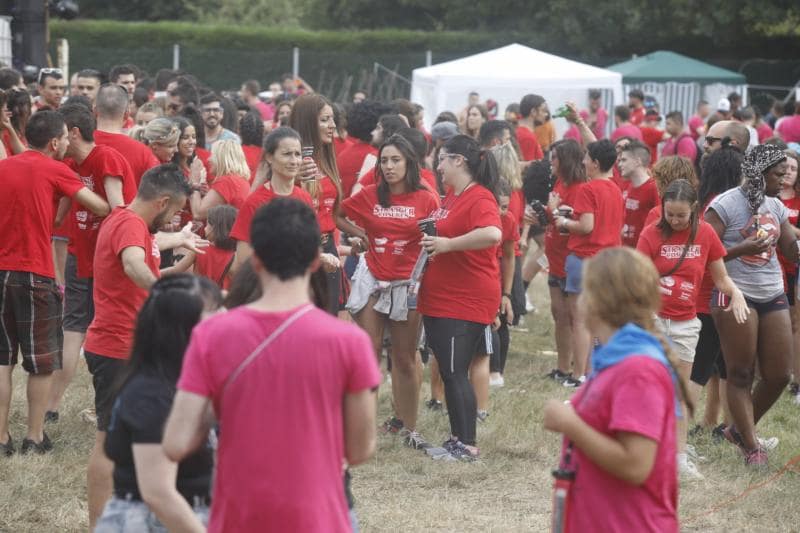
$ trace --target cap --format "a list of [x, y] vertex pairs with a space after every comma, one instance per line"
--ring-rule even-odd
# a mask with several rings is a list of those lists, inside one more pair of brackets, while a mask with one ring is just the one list
[[723, 97], [719, 101], [716, 108], [719, 111], [725, 112], [729, 112], [731, 108], [730, 102], [727, 98]]
[[441, 122], [434, 125], [431, 129], [431, 137], [433, 142], [440, 140], [446, 141], [458, 134], [458, 130], [457, 125], [451, 122]]
[[651, 109], [646, 111], [644, 119], [646, 121], [654, 121], [659, 122], [661, 121], [661, 117], [658, 111], [654, 109]]

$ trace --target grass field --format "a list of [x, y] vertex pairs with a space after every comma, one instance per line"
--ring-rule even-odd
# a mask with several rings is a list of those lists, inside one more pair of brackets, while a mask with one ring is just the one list
[[[551, 469], [555, 463], [561, 438], [541, 429], [541, 407], [547, 398], [568, 398], [570, 391], [541, 378], [554, 364], [554, 356], [540, 353], [553, 351], [552, 327], [542, 281], [538, 279], [532, 292], [541, 311], [524, 319], [528, 332], [514, 332], [504, 388], [493, 391], [491, 415], [478, 429], [478, 442], [484, 459], [474, 464], [436, 463], [422, 453], [405, 448], [398, 438], [380, 436], [377, 454], [372, 461], [353, 470], [353, 489], [363, 531], [545, 531], [549, 529]], [[780, 445], [770, 456], [771, 465], [767, 473], [746, 471], [739, 453], [729, 444], [714, 444], [705, 437], [695, 442], [699, 451], [709, 459], [699, 467], [707, 479], [681, 485], [680, 511], [683, 531], [707, 531], [800, 532], [800, 466], [761, 488], [755, 489], [738, 502], [713, 512], [718, 505], [742, 493], [749, 486], [770, 480], [784, 464], [800, 452], [799, 410], [785, 394], [760, 425], [760, 435], [779, 437]], [[85, 486], [85, 465], [93, 439], [93, 427], [80, 420], [78, 413], [92, 403], [90, 378], [83, 365], [62, 407], [61, 422], [47, 429], [57, 449], [49, 456], [18, 456], [0, 460], [0, 532], [61, 532], [86, 531], [87, 525]], [[24, 377], [19, 369], [16, 374], [11, 431], [18, 444], [24, 435]], [[448, 432], [447, 416], [425, 410], [420, 419], [419, 430], [430, 440], [439, 444]], [[388, 387], [381, 387], [380, 421], [389, 415]], [[423, 399], [429, 398], [426, 384]]]

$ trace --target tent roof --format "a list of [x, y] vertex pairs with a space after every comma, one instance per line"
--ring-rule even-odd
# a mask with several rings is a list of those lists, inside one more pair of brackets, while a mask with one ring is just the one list
[[683, 55], [668, 51], [657, 51], [652, 53], [620, 63], [612, 65], [606, 68], [622, 74], [624, 84], [651, 82], [697, 82], [703, 84], [717, 83], [738, 84], [746, 84], [746, 77], [739, 73], [711, 65]]
[[570, 80], [577, 81], [582, 79], [593, 82], [603, 80], [619, 83], [619, 75], [608, 70], [566, 59], [515, 43], [496, 49], [487, 51], [463, 58], [431, 66], [415, 69], [414, 74], [415, 78], [449, 78], [490, 79], [501, 81], [535, 80], [540, 83], [547, 80], [552, 81]]

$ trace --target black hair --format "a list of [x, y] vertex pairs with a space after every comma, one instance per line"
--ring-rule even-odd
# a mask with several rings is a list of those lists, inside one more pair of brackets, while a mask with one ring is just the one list
[[171, 163], [165, 163], [152, 168], [143, 174], [140, 183], [137, 194], [137, 198], [146, 201], [152, 200], [164, 195], [168, 195], [172, 199], [176, 199], [182, 196], [187, 198], [192, 191], [178, 165]]
[[674, 121], [682, 125], [684, 124], [684, 119], [683, 115], [681, 111], [676, 110], [670, 112], [666, 114], [665, 119], [669, 119]]
[[261, 91], [261, 85], [257, 80], [251, 79], [246, 81], [242, 84], [242, 88], [249, 92], [253, 95], [257, 97]]
[[188, 273], [179, 273], [162, 277], [154, 283], [147, 298], [139, 311], [134, 331], [131, 355], [116, 384], [116, 389], [118, 393], [133, 376], [140, 374], [161, 378], [167, 383], [174, 387], [180, 375], [184, 355], [189, 343], [192, 330], [200, 321], [205, 305], [202, 288], [198, 277]]
[[474, 180], [478, 183], [486, 188], [496, 196], [495, 186], [499, 178], [499, 174], [495, 158], [486, 150], [482, 150], [474, 139], [465, 135], [461, 134], [453, 137], [444, 143], [443, 149], [452, 154], [458, 154], [464, 157], [468, 170]]
[[11, 123], [15, 130], [19, 133], [23, 132], [31, 116], [32, 111], [30, 93], [24, 89], [11, 90], [6, 93], [7, 99], [7, 109], [12, 113], [11, 118]]
[[150, 91], [156, 91], [156, 79], [149, 77], [147, 77], [137, 81], [136, 87], [144, 89], [149, 92]]
[[664, 192], [661, 199], [661, 206], [662, 210], [661, 217], [656, 226], [660, 231], [663, 239], [669, 239], [673, 234], [673, 230], [666, 218], [665, 202], [670, 201], [680, 201], [687, 202], [691, 208], [690, 221], [690, 232], [687, 241], [684, 245], [680, 257], [673, 267], [667, 272], [663, 273], [659, 273], [661, 277], [669, 276], [677, 271], [687, 256], [695, 240], [697, 234], [699, 223], [697, 192], [693, 186], [688, 180], [683, 179], [679, 179], [670, 183]]
[[98, 115], [113, 117], [122, 117], [127, 109], [129, 101], [127, 91], [121, 86], [114, 83], [109, 83], [102, 85], [99, 89], [95, 101], [95, 108]]
[[417, 111], [413, 103], [408, 100], [403, 98], [399, 98], [392, 101], [393, 110], [397, 113], [404, 116], [408, 121], [408, 126], [412, 128], [417, 128]]
[[336, 136], [341, 140], [345, 140], [347, 129], [347, 121], [345, 108], [339, 103], [332, 102], [331, 105], [333, 113], [333, 119], [335, 123], [336, 131]]
[[483, 123], [480, 128], [478, 136], [478, 141], [483, 148], [488, 148], [493, 141], [498, 140], [502, 140], [504, 131], [511, 130], [511, 126], [506, 120], [490, 120]]
[[214, 227], [213, 245], [220, 249], [232, 251], [236, 249], [236, 240], [230, 237], [230, 233], [235, 222], [238, 213], [238, 209], [228, 204], [217, 205], [209, 209], [207, 215], [207, 222]]
[[62, 115], [69, 131], [73, 128], [78, 128], [82, 139], [87, 142], [94, 142], [93, 136], [96, 125], [94, 117], [90, 110], [79, 104], [68, 104], [61, 105], [57, 112]]
[[[297, 140], [298, 142], [302, 144], [302, 140], [299, 133], [290, 127], [286, 126], [281, 126], [275, 129], [274, 129], [264, 138], [262, 148], [262, 160], [266, 159], [267, 154], [274, 155], [282, 140], [289, 138]], [[272, 170], [270, 166], [268, 173], [267, 180], [272, 179]]]
[[170, 96], [175, 96], [180, 98], [184, 106], [197, 105], [199, 99], [197, 87], [185, 80], [181, 80], [174, 89], [170, 92]]
[[12, 68], [8, 67], [0, 68], [0, 89], [4, 90], [8, 90], [15, 86], [19, 85], [23, 79], [22, 74], [18, 71]]
[[28, 122], [25, 132], [25, 137], [31, 147], [38, 149], [44, 149], [51, 140], [55, 138], [59, 138], [63, 135], [65, 123], [62, 115], [53, 110], [41, 110], [33, 115]]
[[546, 160], [533, 161], [527, 168], [523, 177], [523, 192], [526, 203], [530, 204], [535, 200], [547, 206], [550, 192], [552, 192], [555, 181], [555, 176], [553, 176], [550, 162]]
[[588, 93], [588, 96], [590, 100], [595, 100], [601, 98], [602, 94], [600, 90], [596, 89], [590, 89]]
[[496, 192], [498, 198], [503, 196], [510, 198], [512, 191], [512, 187], [509, 181], [504, 178], [500, 178], [496, 185]]
[[[251, 303], [259, 299], [263, 293], [258, 277], [250, 261], [245, 261], [237, 271], [232, 280], [223, 304], [228, 309]], [[311, 275], [310, 284], [314, 306], [324, 310], [328, 308], [327, 276], [323, 269], [319, 269]]]
[[594, 142], [587, 144], [587, 151], [590, 159], [597, 162], [599, 167], [602, 172], [607, 172], [612, 169], [617, 157], [616, 150], [613, 143], [606, 139]]
[[277, 198], [256, 210], [250, 229], [250, 238], [254, 253], [259, 259], [266, 271], [278, 277], [282, 282], [304, 275], [319, 254], [320, 230], [314, 210], [302, 201], [290, 198]]
[[433, 125], [443, 122], [450, 122], [454, 124], [458, 124], [458, 119], [456, 115], [452, 112], [448, 111], [444, 111], [439, 113], [434, 121]]
[[294, 75], [291, 73], [285, 73], [281, 75], [279, 79], [281, 83], [287, 79], [295, 80], [294, 79]]
[[182, 71], [169, 69], [164, 68], [157, 71], [155, 77], [155, 91], [165, 91], [170, 82], [178, 78]]
[[744, 157], [742, 153], [731, 146], [724, 147], [704, 156], [701, 162], [701, 175], [698, 195], [701, 206], [705, 206], [715, 196], [740, 185], [742, 180], [741, 168]]
[[545, 103], [545, 99], [542, 96], [534, 94], [526, 94], [522, 99], [519, 104], [520, 108], [520, 115], [524, 118], [529, 117], [533, 110], [538, 109], [541, 105]]
[[636, 98], [644, 102], [645, 96], [642, 90], [638, 89], [632, 89], [628, 94], [629, 97]]
[[573, 139], [558, 140], [551, 146], [551, 150], [559, 162], [559, 167], [558, 176], [565, 185], [569, 186], [575, 183], [584, 183], [587, 179], [585, 168], [583, 164], [584, 152], [583, 148]]
[[412, 147], [418, 161], [420, 168], [424, 167], [425, 158], [428, 152], [428, 142], [424, 134], [419, 129], [407, 127], [399, 129], [396, 134], [401, 136], [407, 140]]
[[263, 121], [259, 112], [254, 110], [249, 111], [241, 118], [239, 127], [242, 145], [248, 145], [261, 147], [264, 136], [264, 126]]
[[614, 112], [615, 116], [619, 118], [623, 122], [627, 122], [630, 118], [630, 111], [628, 107], [624, 105], [619, 105], [614, 108]]
[[134, 90], [133, 95], [133, 101], [137, 108], [140, 107], [149, 101], [149, 92], [147, 88], [141, 86], [137, 86]]
[[83, 69], [78, 72], [77, 75], [78, 78], [95, 78], [99, 84], [103, 82], [103, 78], [102, 73], [94, 69]]
[[239, 120], [237, 104], [231, 99], [224, 96], [220, 98], [220, 104], [223, 109], [223, 114], [221, 118], [220, 125], [224, 128], [229, 130], [239, 135]]
[[378, 121], [382, 127], [383, 131], [382, 134], [384, 139], [387, 139], [399, 131], [401, 129], [409, 126], [402, 120], [398, 114], [388, 114], [380, 117]]
[[140, 76], [139, 69], [132, 65], [128, 64], [121, 65], [116, 65], [111, 68], [108, 74], [108, 80], [111, 82], [116, 83], [118, 79], [121, 75], [128, 75], [132, 74], [137, 80]]
[[72, 105], [76, 104], [84, 106], [89, 112], [92, 112], [93, 106], [91, 100], [87, 97], [83, 95], [75, 95], [67, 98], [60, 107], [62, 107], [65, 105]]
[[[197, 142], [197, 147], [205, 149], [205, 127], [198, 109], [190, 106], [183, 109], [180, 115], [172, 118], [178, 126], [182, 137], [187, 125], [194, 125]], [[190, 165], [196, 155], [196, 150], [195, 153], [188, 162]], [[179, 155], [176, 151], [175, 160], [176, 162]]]
[[378, 184], [377, 191], [378, 200], [381, 206], [387, 208], [391, 206], [391, 194], [389, 185], [384, 178], [381, 163], [381, 159], [384, 149], [388, 146], [393, 146], [398, 149], [405, 160], [406, 171], [405, 178], [407, 188], [407, 192], [411, 192], [423, 189], [420, 176], [420, 167], [418, 156], [410, 142], [402, 135], [398, 133], [388, 138], [382, 145], [379, 151], [375, 169], [376, 180]]
[[203, 105], [214, 102], [222, 103], [222, 97], [213, 92], [205, 95], [200, 98], [200, 104]]

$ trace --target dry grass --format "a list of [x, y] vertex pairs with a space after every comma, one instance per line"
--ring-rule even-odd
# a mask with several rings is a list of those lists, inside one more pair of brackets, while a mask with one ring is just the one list
[[[554, 365], [554, 357], [540, 354], [553, 349], [552, 328], [541, 280], [537, 280], [535, 291], [540, 313], [526, 317], [527, 333], [515, 332], [506, 377], [506, 388], [493, 391], [491, 417], [479, 427], [478, 437], [484, 460], [474, 464], [439, 463], [405, 447], [392, 437], [380, 437], [377, 456], [369, 463], [354, 469], [353, 487], [363, 531], [545, 531], [549, 528], [551, 469], [555, 463], [560, 443], [558, 436], [542, 431], [540, 410], [547, 397], [567, 398], [569, 391], [540, 378]], [[696, 443], [699, 451], [708, 457], [708, 462], [700, 466], [707, 479], [682, 485], [680, 506], [683, 531], [798, 531], [800, 472], [790, 472], [763, 488], [756, 489], [739, 502], [711, 515], [704, 514], [752, 484], [766, 481], [784, 464], [800, 452], [800, 434], [797, 423], [800, 410], [784, 395], [759, 427], [763, 435], [780, 437], [781, 445], [770, 455], [771, 467], [767, 473], [748, 472], [732, 446], [701, 439]], [[0, 532], [86, 531], [85, 465], [93, 439], [93, 428], [79, 419], [78, 412], [91, 404], [91, 384], [84, 366], [69, 392], [59, 424], [48, 428], [57, 450], [51, 455], [43, 457], [16, 457], [0, 461]], [[16, 372], [11, 431], [18, 443], [24, 434], [24, 394], [22, 372]], [[449, 429], [446, 416], [424, 411], [419, 424], [421, 432], [432, 441], [442, 440]], [[390, 412], [385, 386], [381, 391], [381, 420]]]

